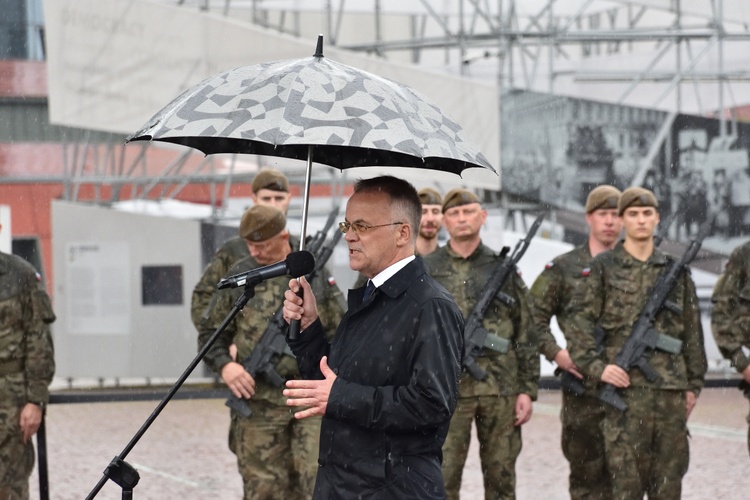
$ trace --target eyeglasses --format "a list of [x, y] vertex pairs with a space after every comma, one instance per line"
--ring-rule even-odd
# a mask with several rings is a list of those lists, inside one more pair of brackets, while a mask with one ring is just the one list
[[395, 222], [377, 225], [370, 225], [360, 222], [356, 222], [352, 223], [345, 221], [339, 223], [339, 228], [343, 234], [348, 232], [350, 228], [357, 234], [366, 232], [372, 229], [376, 228], [389, 226], [403, 224], [403, 222]]

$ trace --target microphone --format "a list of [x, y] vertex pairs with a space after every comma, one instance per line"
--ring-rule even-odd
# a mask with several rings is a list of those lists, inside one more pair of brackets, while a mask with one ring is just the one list
[[315, 260], [312, 254], [308, 251], [303, 251], [291, 252], [284, 261], [258, 268], [222, 279], [217, 285], [217, 289], [236, 288], [244, 285], [248, 282], [252, 282], [259, 283], [265, 280], [281, 276], [288, 275], [295, 278], [308, 274], [314, 270], [315, 264]]

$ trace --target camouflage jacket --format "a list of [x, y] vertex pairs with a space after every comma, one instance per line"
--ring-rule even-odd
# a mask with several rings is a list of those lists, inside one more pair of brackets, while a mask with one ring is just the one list
[[[586, 375], [599, 379], [606, 365], [613, 364], [618, 353], [631, 333], [633, 325], [646, 304], [651, 289], [661, 274], [665, 272], [673, 259], [656, 249], [647, 261], [642, 262], [631, 256], [620, 241], [613, 250], [600, 254], [592, 261], [590, 274], [586, 277], [582, 299], [570, 309], [573, 319], [567, 332], [568, 348], [575, 363]], [[657, 315], [655, 327], [659, 332], [681, 340], [683, 344], [680, 353], [673, 354], [656, 349], [647, 352], [650, 364], [661, 377], [654, 382], [648, 382], [638, 368], [629, 371], [631, 386], [678, 390], [690, 390], [698, 394], [702, 388], [707, 365], [697, 295], [688, 268], [681, 274], [667, 299], [682, 308], [682, 312], [678, 313], [664, 309]], [[598, 322], [604, 333], [602, 356], [597, 355], [597, 347], [592, 333]]]
[[[459, 392], [461, 397], [485, 396], [490, 395], [513, 396], [524, 393], [536, 400], [540, 368], [536, 336], [532, 330], [531, 315], [527, 288], [517, 273], [512, 273], [511, 277], [502, 290], [517, 301], [512, 307], [508, 307], [498, 299], [494, 299], [486, 313], [482, 324], [487, 331], [510, 340], [511, 347], [507, 353], [500, 353], [487, 349], [477, 360], [478, 366], [489, 375], [480, 382], [466, 372], [462, 373]], [[491, 249], [481, 243], [474, 253], [465, 259], [445, 245], [423, 258], [431, 275], [451, 293], [465, 317], [470, 314], [481, 294], [488, 278], [497, 263], [498, 255]]]
[[48, 324], [55, 320], [50, 299], [43, 287], [40, 276], [31, 265], [17, 256], [0, 253], [0, 404], [18, 406], [30, 402], [40, 402], [47, 403], [49, 398], [48, 385], [52, 380], [55, 368], [53, 344]]
[[532, 305], [532, 313], [536, 331], [539, 337], [539, 352], [552, 362], [562, 347], [558, 346], [550, 327], [550, 320], [555, 317], [564, 336], [569, 328], [569, 324], [572, 319], [570, 315], [570, 306], [580, 300], [581, 286], [587, 273], [592, 259], [587, 243], [557, 257], [547, 264], [530, 289], [530, 293]]
[[725, 270], [715, 285], [712, 297], [713, 307], [711, 318], [711, 323], [713, 335], [723, 356], [731, 362], [738, 372], [742, 372], [750, 363], [742, 348], [750, 348], [750, 241], [733, 251], [726, 265]]
[[[288, 289], [290, 277], [282, 276], [261, 282], [255, 288], [255, 295], [230, 323], [209, 350], [204, 358], [209, 367], [218, 374], [231, 359], [228, 346], [235, 344], [238, 350], [237, 361], [241, 362], [250, 355], [262, 336], [270, 320], [283, 301], [284, 292]], [[314, 294], [317, 299], [318, 312], [327, 332], [334, 332], [345, 312], [345, 300], [335, 281], [328, 271], [324, 268], [323, 272], [315, 278], [312, 284]], [[228, 315], [238, 297], [244, 292], [244, 287], [217, 291], [216, 300], [207, 315], [207, 320], [201, 323], [199, 330], [199, 349], [203, 347], [207, 341]], [[261, 375], [256, 379], [256, 393], [253, 399], [262, 399], [284, 406], [285, 401], [280, 388], [275, 387]], [[280, 356], [274, 361], [276, 372], [285, 379], [295, 378], [299, 375], [295, 359], [290, 356]], [[234, 265], [229, 271], [230, 275], [245, 272], [258, 266], [255, 260], [249, 257]], [[288, 328], [285, 324], [284, 336]]]
[[241, 260], [249, 257], [249, 251], [244, 239], [240, 237], [236, 237], [227, 241], [221, 246], [205, 269], [203, 274], [193, 290], [191, 300], [191, 319], [196, 328], [200, 329], [200, 324], [210, 304], [218, 282], [228, 275], [229, 270], [233, 265]]

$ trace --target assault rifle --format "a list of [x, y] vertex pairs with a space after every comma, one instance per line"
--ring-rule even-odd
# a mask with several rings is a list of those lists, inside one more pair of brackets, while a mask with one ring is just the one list
[[[654, 382], [660, 377], [649, 363], [645, 354], [647, 349], [658, 349], [675, 354], [681, 353], [682, 345], [681, 340], [660, 333], [655, 329], [656, 316], [664, 308], [679, 314], [683, 311], [678, 304], [666, 300], [685, 267], [694, 259], [701, 247], [703, 241], [708, 234], [712, 226], [712, 219], [702, 227], [700, 232], [690, 244], [679, 260], [673, 261], [667, 270], [660, 275], [656, 283], [650, 292], [647, 302], [637, 319], [630, 334], [622, 348], [615, 358], [615, 364], [627, 372], [634, 367], [638, 367], [649, 382]], [[604, 383], [599, 394], [600, 399], [621, 411], [627, 410], [627, 405], [618, 394], [615, 386]]]
[[527, 249], [532, 239], [543, 221], [545, 214], [541, 213], [535, 220], [525, 237], [518, 241], [510, 257], [506, 258], [510, 248], [504, 246], [498, 258], [497, 263], [471, 313], [466, 319], [464, 333], [464, 354], [463, 365], [476, 380], [483, 380], [487, 374], [477, 365], [476, 360], [484, 347], [502, 353], [507, 353], [510, 346], [510, 341], [487, 331], [482, 325], [484, 316], [492, 301], [496, 297], [504, 304], [509, 307], [515, 304], [515, 299], [502, 291], [502, 288], [512, 273], [516, 272], [516, 266]]
[[[554, 374], [560, 377], [561, 387], [566, 390], [578, 396], [584, 395], [586, 390], [583, 382], [572, 374], [557, 367]], [[658, 231], [654, 238], [654, 246], [658, 247], [667, 236], [670, 227], [675, 218], [676, 213], [672, 212], [665, 220], [660, 222]], [[598, 353], [600, 356], [603, 349], [604, 336], [604, 332], [600, 325], [595, 326], [594, 335]]]
[[[242, 361], [243, 368], [255, 379], [259, 375], [263, 375], [266, 380], [275, 387], [280, 387], [285, 383], [285, 379], [278, 374], [274, 366], [274, 361], [278, 356], [285, 355], [294, 356], [286, 343], [287, 324], [283, 317], [283, 301], [267, 325], [258, 343], [249, 356]], [[306, 277], [310, 284], [327, 263], [343, 233], [338, 230], [334, 231], [332, 239], [327, 242], [326, 236], [333, 225], [338, 214], [339, 209], [338, 205], [331, 212], [323, 229], [310, 238], [307, 248], [315, 257], [315, 268]], [[248, 401], [232, 394], [227, 399], [225, 404], [245, 417], [251, 417], [252, 411]]]

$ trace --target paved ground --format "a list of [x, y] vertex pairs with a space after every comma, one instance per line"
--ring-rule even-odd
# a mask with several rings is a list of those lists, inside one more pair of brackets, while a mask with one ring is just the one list
[[[235, 467], [234, 457], [226, 446], [228, 414], [220, 399], [172, 400], [125, 459], [139, 470], [141, 479], [134, 491], [134, 499], [241, 499], [241, 483]], [[50, 499], [84, 499], [101, 477], [104, 469], [114, 456], [120, 453], [156, 406], [156, 401], [129, 403], [56, 404], [49, 407], [47, 423], [49, 465]], [[750, 490], [750, 460], [746, 446], [746, 425], [747, 403], [736, 389], [706, 389], [689, 423], [692, 436], [690, 469], [684, 481], [683, 498], [701, 500], [709, 498], [740, 499]], [[559, 447], [559, 391], [543, 391], [535, 407], [534, 418], [524, 429], [524, 447], [517, 466], [519, 499], [567, 499], [567, 466]], [[483, 490], [475, 440], [464, 473], [462, 497], [466, 499], [482, 499]], [[118, 499], [122, 497], [120, 488], [109, 480], [96, 499]], [[32, 498], [39, 498], [35, 473], [32, 479]]]

